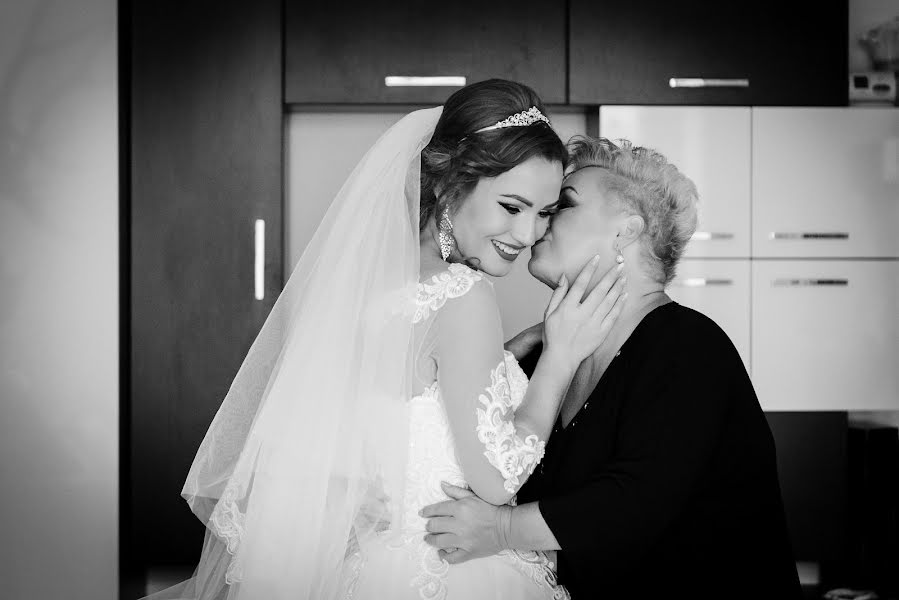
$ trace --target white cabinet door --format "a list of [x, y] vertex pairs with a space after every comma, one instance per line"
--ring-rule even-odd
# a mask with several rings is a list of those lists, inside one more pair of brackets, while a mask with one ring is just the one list
[[752, 115], [752, 163], [753, 255], [767, 257], [899, 257], [899, 111], [893, 108], [754, 108]]
[[762, 407], [767, 410], [823, 411], [828, 410], [899, 410], [899, 261], [819, 260], [793, 261], [762, 261], [753, 261], [752, 348], [753, 379]]
[[714, 320], [728, 335], [743, 359], [746, 369], [750, 371], [750, 270], [750, 260], [710, 260], [684, 259], [678, 266], [677, 275], [666, 290], [671, 298], [682, 305], [695, 309]]
[[700, 257], [748, 257], [750, 253], [750, 223], [751, 113], [749, 107], [690, 107], [602, 106], [600, 110], [600, 135], [611, 139], [626, 138], [636, 145], [654, 148], [663, 154], [696, 184], [700, 201], [700, 219], [696, 234], [687, 248], [685, 256]]

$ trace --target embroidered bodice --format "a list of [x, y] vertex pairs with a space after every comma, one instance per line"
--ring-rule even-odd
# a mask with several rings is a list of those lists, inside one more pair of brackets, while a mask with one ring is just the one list
[[[447, 406], [449, 399], [440, 397], [450, 382], [438, 376], [447, 359], [440, 351], [454, 345], [428, 340], [456, 329], [456, 322], [436, 324], [438, 313], [453, 301], [473, 292], [477, 287], [493, 286], [481, 274], [463, 265], [451, 264], [448, 270], [419, 283], [414, 320], [418, 326], [421, 350], [418, 357], [425, 367], [417, 369], [422, 380], [432, 373], [433, 379], [422, 392], [410, 399], [408, 462], [404, 503], [405, 508], [403, 546], [421, 566], [418, 580], [412, 583], [420, 587], [423, 598], [440, 598], [448, 565], [437, 557], [436, 551], [423, 542], [426, 520], [418, 516], [418, 509], [448, 499], [440, 486], [443, 481], [462, 487], [470, 487], [459, 456], [462, 450], [453, 433], [450, 417], [454, 409], [469, 410], [472, 438], [468, 442], [478, 444], [477, 450], [499, 477], [505, 490], [510, 494], [509, 503], [515, 504], [514, 494], [543, 457], [545, 442], [532, 435], [522, 439], [516, 433], [513, 420], [514, 412], [521, 404], [527, 391], [528, 379], [512, 354], [503, 350], [499, 331], [498, 363], [483, 373], [471, 373], [468, 379], [480, 387], [462, 407]], [[505, 551], [501, 555], [503, 560], [511, 561], [524, 575], [551, 588], [555, 598], [567, 598], [567, 592], [556, 584], [553, 566], [542, 552]], [[464, 317], [468, 324], [479, 316], [466, 311]], [[474, 343], [463, 338], [462, 344]]]

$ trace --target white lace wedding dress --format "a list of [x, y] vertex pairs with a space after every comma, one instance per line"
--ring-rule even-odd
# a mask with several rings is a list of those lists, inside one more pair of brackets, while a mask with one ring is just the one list
[[[377, 536], [363, 548], [353, 548], [343, 574], [345, 597], [352, 600], [390, 599], [441, 600], [513, 600], [569, 598], [566, 590], [557, 583], [553, 565], [543, 552], [505, 551], [498, 555], [451, 566], [439, 558], [436, 550], [425, 543], [425, 520], [416, 514], [421, 507], [448, 499], [441, 489], [442, 480], [458, 486], [468, 486], [458, 456], [474, 457], [475, 470], [494, 471], [478, 473], [482, 480], [494, 476], [510, 495], [509, 502], [514, 503], [514, 493], [541, 458], [544, 444], [532, 436], [524, 441], [515, 436], [512, 414], [524, 397], [529, 381], [511, 353], [502, 351], [498, 315], [491, 283], [464, 265], [455, 264], [418, 285], [415, 316], [417, 352], [415, 369], [423, 390], [410, 400], [409, 449], [404, 505], [408, 507], [402, 531]], [[499, 348], [490, 350], [500, 359], [489, 369], [451, 382], [438, 375], [456, 363], [455, 377], [459, 377], [458, 368], [472, 368], [471, 345], [486, 341], [500, 341]], [[489, 335], [478, 340], [465, 339], [463, 329], [489, 327]], [[468, 397], [453, 398], [453, 406], [445, 396], [451, 393]], [[463, 296], [480, 296], [463, 305]], [[453, 352], [465, 354], [454, 360]]]

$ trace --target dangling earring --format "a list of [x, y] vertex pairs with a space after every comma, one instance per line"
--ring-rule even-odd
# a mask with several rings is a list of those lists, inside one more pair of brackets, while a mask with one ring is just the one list
[[455, 240], [452, 234], [453, 230], [453, 226], [449, 216], [449, 210], [447, 206], [443, 212], [440, 220], [438, 224], [438, 239], [443, 260], [447, 260], [455, 246]]
[[616, 262], [619, 264], [623, 263], [625, 259], [624, 258], [621, 252], [620, 246], [617, 240], [616, 240], [613, 245], [614, 248], [616, 252]]

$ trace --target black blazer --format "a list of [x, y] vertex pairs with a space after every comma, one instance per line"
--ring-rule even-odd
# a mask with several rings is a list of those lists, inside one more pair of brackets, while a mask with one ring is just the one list
[[[583, 408], [566, 428], [557, 423], [541, 465], [519, 493], [518, 503], [537, 501], [542, 515], [562, 547], [558, 560], [559, 578], [577, 600], [589, 598], [659, 598], [665, 596], [700, 598], [801, 598], [801, 593], [786, 525], [778, 479], [773, 438], [739, 354], [725, 333], [709, 318], [675, 302], [654, 309], [639, 324], [609, 366]], [[521, 363], [530, 374], [539, 355], [539, 348]]]

